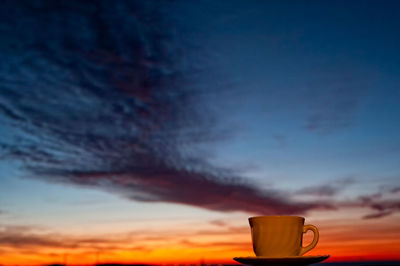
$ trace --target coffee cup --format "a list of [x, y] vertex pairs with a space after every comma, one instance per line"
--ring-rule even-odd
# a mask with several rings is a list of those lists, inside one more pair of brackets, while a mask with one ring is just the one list
[[[304, 225], [305, 220], [303, 217], [293, 216], [258, 216], [256, 217], [249, 217], [249, 223], [251, 228], [251, 232], [253, 247], [256, 256], [263, 257], [280, 257], [301, 256], [315, 247], [319, 238], [319, 233], [317, 228], [313, 225]], [[303, 234], [307, 232], [309, 230], [314, 231], [314, 237], [312, 241], [308, 246], [304, 247], [302, 245]]]

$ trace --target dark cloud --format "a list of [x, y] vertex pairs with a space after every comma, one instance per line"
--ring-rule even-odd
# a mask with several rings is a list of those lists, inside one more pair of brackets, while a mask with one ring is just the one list
[[332, 199], [332, 205], [338, 208], [347, 207], [367, 208], [375, 212], [361, 217], [364, 219], [373, 219], [385, 217], [394, 213], [400, 211], [400, 199], [395, 195], [398, 191], [398, 187], [392, 188], [382, 188], [377, 192], [372, 194], [360, 196], [356, 198], [345, 201], [337, 200], [333, 197], [339, 198], [338, 197], [347, 187], [355, 183], [356, 179], [352, 177], [342, 178], [343, 179], [334, 180], [328, 184], [306, 187], [294, 192], [295, 195], [319, 197], [328, 197]]
[[[191, 68], [184, 63], [186, 57], [184, 43], [175, 33], [171, 8], [173, 4], [168, 2], [132, 1], [109, 5], [107, 1], [86, 2], [52, 1], [18, 2], [10, 1], [2, 4], [0, 36], [7, 36], [1, 43], [1, 80], [0, 109], [4, 132], [13, 132], [0, 140], [0, 156], [7, 160], [14, 159], [20, 161], [28, 174], [49, 181], [89, 187], [109, 191], [137, 201], [179, 203], [219, 211], [242, 211], [266, 214], [286, 214], [303, 213], [314, 208], [331, 208], [330, 204], [321, 202], [301, 203], [291, 201], [286, 195], [274, 190], [262, 191], [255, 187], [241, 182], [241, 178], [230, 171], [212, 165], [191, 145], [221, 138], [220, 133], [215, 131], [216, 122], [196, 101], [196, 93], [187, 78], [194, 75]], [[40, 241], [27, 237], [26, 243]], [[58, 245], [42, 241], [42, 245]]]
[[[285, 196], [273, 190], [269, 191], [261, 191], [254, 187], [238, 182], [237, 183], [223, 179], [223, 173], [216, 175], [205, 172], [201, 172], [189, 171], [185, 169], [177, 170], [164, 165], [159, 164], [155, 166], [152, 164], [148, 165], [144, 162], [141, 169], [133, 167], [122, 173], [104, 172], [106, 173], [78, 172], [51, 172], [50, 177], [58, 176], [62, 181], [69, 182], [73, 181], [76, 184], [95, 187], [118, 193], [132, 200], [151, 202], [164, 202], [184, 204], [219, 211], [244, 211], [252, 213], [269, 214], [285, 214], [303, 213], [311, 209], [321, 208], [326, 209], [333, 208], [330, 204], [322, 202], [314, 203], [307, 203], [293, 202]], [[47, 174], [43, 171], [42, 175]]]
[[378, 218], [387, 216], [395, 212], [399, 212], [400, 210], [400, 199], [384, 200], [377, 200], [373, 198], [363, 197], [361, 204], [362, 207], [368, 207], [377, 212], [364, 216], [363, 218], [365, 219]]
[[384, 189], [379, 192], [374, 194], [369, 195], [365, 195], [360, 197], [352, 203], [350, 203], [350, 206], [366, 207], [374, 211], [374, 213], [368, 214], [363, 217], [363, 219], [371, 219], [385, 217], [400, 211], [400, 199], [396, 196], [397, 190], [395, 189]]
[[392, 211], [382, 211], [377, 213], [376, 213], [363, 216], [363, 219], [372, 219], [381, 218], [392, 214], [394, 212]]
[[391, 189], [390, 190], [391, 193], [396, 193], [400, 192], [400, 187], [396, 187]]

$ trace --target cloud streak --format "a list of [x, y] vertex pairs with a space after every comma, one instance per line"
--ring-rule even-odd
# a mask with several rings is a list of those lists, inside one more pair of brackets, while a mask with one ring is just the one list
[[[75, 256], [87, 254], [92, 255], [98, 252], [104, 252], [110, 255], [123, 251], [135, 252], [149, 252], [158, 246], [153, 243], [150, 247], [147, 243], [143, 242], [144, 237], [135, 238], [130, 236], [123, 235], [105, 236], [74, 236], [62, 234], [45, 232], [47, 230], [37, 230], [37, 228], [28, 226], [14, 226], [0, 225], [0, 254], [3, 249], [5, 254], [31, 255], [48, 256], [52, 254], [57, 257], [68, 253]], [[139, 246], [136, 240], [143, 241]]]
[[398, 199], [384, 200], [378, 200], [371, 198], [367, 197], [363, 197], [361, 201], [360, 206], [364, 207], [368, 207], [373, 210], [375, 211], [375, 213], [369, 214], [364, 216], [363, 219], [368, 219], [379, 218], [387, 216], [400, 211], [400, 200]]
[[349, 177], [337, 180], [331, 181], [330, 183], [319, 185], [306, 187], [302, 188], [295, 192], [295, 194], [302, 195], [313, 196], [324, 197], [328, 197], [335, 196], [341, 192], [350, 185], [354, 183], [355, 181], [353, 178]]
[[362, 219], [375, 219], [385, 217], [400, 211], [400, 200], [398, 196], [399, 191], [397, 187], [395, 188], [391, 188], [381, 189], [381, 191], [374, 194], [366, 195], [360, 197], [356, 199], [351, 202], [344, 202], [339, 204], [345, 207], [358, 207], [367, 208], [375, 212], [363, 216]]
[[[175, 203], [224, 212], [240, 211], [257, 214], [300, 214], [317, 209], [334, 209], [337, 204], [333, 202], [315, 201], [299, 201], [279, 189], [259, 189], [256, 184], [248, 184], [237, 172], [212, 164], [196, 145], [208, 143], [228, 136], [223, 130], [219, 130], [217, 121], [210, 115], [198, 96], [190, 77], [196, 75], [196, 71], [184, 62], [190, 57], [191, 50], [180, 37], [175, 34], [178, 26], [173, 23], [173, 4], [167, 3], [133, 1], [121, 3], [121, 6], [111, 6], [105, 1], [75, 5], [65, 2], [40, 1], [22, 5], [16, 2], [7, 2], [7, 7], [0, 11], [4, 26], [0, 28], [0, 34], [8, 37], [0, 54], [2, 70], [0, 76], [2, 87], [0, 96], [1, 132], [13, 132], [0, 139], [0, 159], [19, 161], [27, 175], [53, 182], [89, 187], [110, 192], [134, 201]], [[335, 196], [343, 186], [325, 185], [301, 190], [297, 194], [326, 194]], [[397, 205], [388, 203], [380, 209], [397, 211]], [[364, 206], [381, 211], [376, 205], [366, 204]], [[347, 90], [338, 89], [339, 94]]]
[[129, 2], [122, 8], [112, 7], [105, 2], [87, 3], [77, 6], [64, 2], [57, 4], [46, 1], [22, 5], [8, 1], [7, 13], [2, 14], [6, 27], [1, 28], [2, 35], [7, 36], [6, 49], [1, 54], [3, 71], [0, 76], [3, 86], [0, 98], [0, 109], [2, 120], [8, 126], [3, 130], [13, 130], [15, 136], [0, 140], [1, 158], [19, 160], [30, 175], [53, 182], [59, 182], [105, 190], [136, 201], [177, 203], [219, 211], [242, 211], [267, 214], [288, 214], [301, 213], [318, 208], [331, 208], [330, 204], [317, 202], [301, 203], [292, 201], [279, 191], [271, 190], [261, 191], [254, 186], [243, 183], [240, 177], [228, 170], [211, 165], [206, 159], [198, 155], [192, 144], [214, 140], [221, 136], [214, 128], [215, 121], [197, 109], [195, 94], [185, 77], [192, 71], [183, 65], [185, 48], [174, 36], [170, 20], [162, 15], [168, 12], [170, 7], [152, 3]]

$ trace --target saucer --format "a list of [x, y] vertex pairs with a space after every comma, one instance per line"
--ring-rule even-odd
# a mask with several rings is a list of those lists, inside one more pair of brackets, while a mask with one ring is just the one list
[[277, 257], [237, 257], [233, 258], [234, 260], [243, 264], [256, 265], [273, 266], [290, 265], [303, 266], [311, 264], [320, 262], [330, 257], [328, 256], [330, 255], [318, 255], [314, 256], [299, 256]]

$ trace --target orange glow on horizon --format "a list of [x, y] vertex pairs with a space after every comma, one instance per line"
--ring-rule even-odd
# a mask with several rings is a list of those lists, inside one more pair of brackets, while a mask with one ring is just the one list
[[[124, 234], [117, 236], [107, 236], [110, 238], [68, 237], [50, 234], [43, 234], [43, 238], [38, 238], [39, 234], [23, 235], [32, 243], [15, 242], [7, 246], [0, 242], [1, 265], [39, 265], [55, 263], [65, 263], [71, 265], [92, 265], [98, 263], [131, 263], [154, 264], [198, 264], [202, 262], [209, 264], [238, 264], [231, 258], [242, 256], [254, 256], [248, 225], [241, 227], [224, 226], [218, 227], [212, 227], [208, 230], [191, 231], [189, 227], [178, 231], [169, 230], [156, 232], [144, 232], [146, 235], [140, 235], [140, 230], [128, 238]], [[351, 220], [333, 220], [309, 222], [318, 226], [320, 233], [320, 238], [317, 247], [305, 255], [332, 255], [327, 261], [333, 262], [352, 261], [400, 261], [400, 223], [397, 223], [397, 217], [391, 217], [386, 219], [374, 220], [358, 220], [358, 224]], [[304, 246], [311, 241], [312, 233], [307, 233], [304, 238]], [[32, 241], [36, 236], [37, 240], [35, 245]], [[48, 247], [39, 246], [50, 243]]]
[[[156, 264], [178, 263], [191, 264], [198, 264], [201, 260], [208, 264], [215, 263], [236, 264], [231, 258], [241, 256], [254, 256], [249, 242], [249, 248], [241, 250], [230, 250], [229, 247], [190, 248], [179, 246], [174, 246], [157, 249], [149, 252], [140, 251], [118, 250], [96, 252], [78, 251], [57, 251], [49, 249], [40, 249], [37, 254], [28, 254], [14, 253], [2, 254], [1, 265], [38, 265], [54, 263], [64, 263], [74, 265], [90, 265], [98, 263], [133, 263]], [[335, 248], [336, 243], [330, 243], [322, 244], [317, 248], [306, 255], [318, 255], [329, 254], [332, 256], [327, 260], [332, 262], [349, 261], [391, 261], [400, 260], [400, 255], [398, 252], [400, 245], [399, 241], [390, 241], [376, 245], [370, 241], [365, 241], [358, 244], [351, 245], [351, 248], [347, 245]]]

